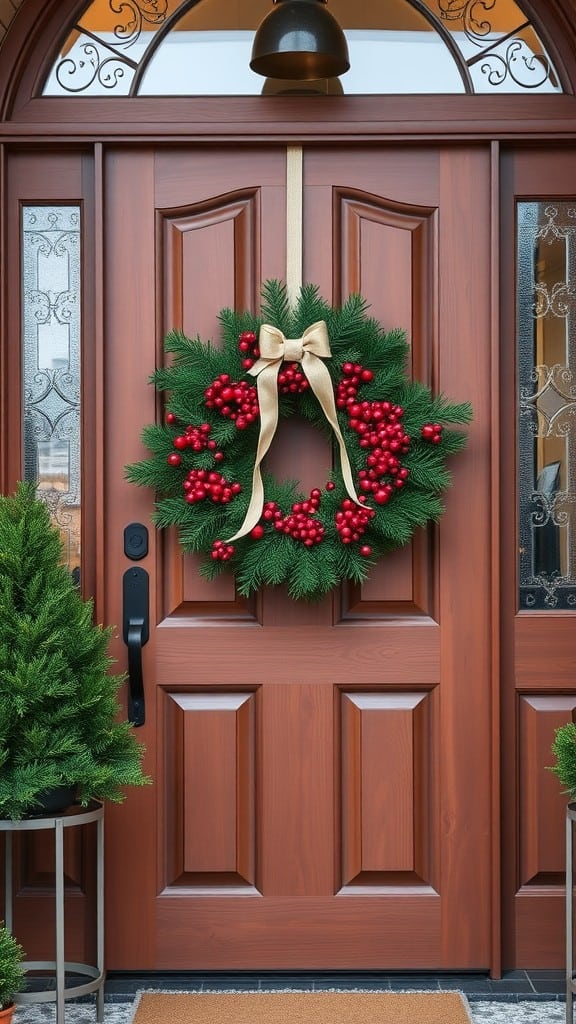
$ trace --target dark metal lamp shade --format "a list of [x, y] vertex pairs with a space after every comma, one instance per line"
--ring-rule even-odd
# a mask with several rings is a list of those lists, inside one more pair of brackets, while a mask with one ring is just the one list
[[274, 9], [264, 18], [255, 35], [250, 64], [251, 69], [257, 73], [269, 78], [307, 81], [336, 77], [347, 71], [350, 66], [347, 43], [343, 31], [336, 20], [325, 7], [327, 0], [274, 0]]

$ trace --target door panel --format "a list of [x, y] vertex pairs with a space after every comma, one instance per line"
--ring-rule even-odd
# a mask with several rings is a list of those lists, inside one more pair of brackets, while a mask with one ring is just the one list
[[[472, 400], [475, 412], [468, 451], [459, 458], [441, 526], [420, 533], [411, 547], [385, 560], [364, 587], [346, 587], [315, 605], [293, 602], [277, 587], [242, 601], [226, 577], [209, 584], [198, 578], [193, 558], [181, 556], [176, 536], [152, 534], [148, 559], [157, 626], [144, 652], [147, 718], [141, 733], [155, 787], [130, 794], [124, 807], [110, 810], [108, 830], [108, 964], [113, 969], [420, 968], [483, 968], [490, 963], [490, 687], [489, 582], [485, 554], [489, 547], [489, 161], [487, 149], [322, 148], [304, 152], [304, 272], [335, 305], [359, 288], [385, 327], [404, 327], [411, 337], [413, 372], [452, 397]], [[256, 308], [262, 279], [285, 276], [286, 151], [280, 147], [260, 150], [184, 149], [110, 151], [105, 159], [106, 383], [107, 621], [121, 622], [122, 531], [129, 520], [149, 521], [154, 496], [125, 483], [123, 466], [146, 455], [138, 439], [141, 426], [163, 413], [146, 378], [163, 358], [161, 338], [171, 326], [217, 340], [220, 307]], [[283, 424], [272, 454], [275, 473], [299, 478], [305, 488], [325, 479], [331, 454], [324, 440], [302, 423]]]
[[[574, 293], [574, 253], [575, 161], [572, 153], [528, 150], [505, 154], [502, 165], [502, 252], [506, 275], [503, 293], [504, 336], [517, 342], [506, 347], [503, 362], [503, 531], [502, 538], [503, 820], [504, 966], [558, 968], [564, 964], [565, 797], [558, 779], [546, 769], [554, 762], [551, 750], [555, 729], [572, 719], [576, 706], [576, 633], [572, 599], [563, 600], [562, 587], [574, 587], [574, 566], [569, 554], [560, 572], [554, 573], [534, 566], [534, 582], [549, 586], [549, 600], [533, 610], [519, 605], [520, 563], [527, 558], [522, 532], [530, 520], [534, 534], [540, 525], [564, 535], [573, 549], [574, 468], [573, 375], [575, 346]], [[522, 524], [519, 512], [519, 482], [527, 467], [537, 466], [546, 448], [569, 454], [563, 458], [561, 491], [547, 507], [535, 492]], [[519, 204], [542, 202], [546, 224], [526, 258], [534, 261], [534, 274], [528, 283], [533, 295], [523, 301], [518, 287], [524, 261], [520, 251]], [[532, 386], [526, 389], [520, 377], [519, 333], [528, 316], [534, 351]], [[542, 417], [534, 425], [532, 443], [524, 445], [521, 423], [529, 412], [526, 392], [541, 390]], [[549, 329], [555, 332], [555, 346], [542, 340]]]

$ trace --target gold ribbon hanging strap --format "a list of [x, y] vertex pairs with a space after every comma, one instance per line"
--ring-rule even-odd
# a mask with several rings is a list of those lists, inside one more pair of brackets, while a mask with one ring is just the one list
[[318, 321], [307, 328], [300, 339], [286, 339], [279, 329], [266, 323], [261, 326], [259, 334], [260, 358], [248, 372], [257, 378], [257, 388], [261, 423], [253, 474], [251, 499], [243, 522], [239, 530], [226, 543], [246, 535], [258, 523], [262, 513], [264, 501], [264, 490], [261, 472], [261, 464], [272, 442], [277, 427], [279, 413], [277, 377], [283, 361], [301, 363], [303, 371], [338, 441], [342, 475], [347, 493], [356, 504], [361, 504], [355, 490], [348, 455], [337, 417], [332, 381], [328, 369], [322, 360], [331, 357], [331, 351], [325, 321]]

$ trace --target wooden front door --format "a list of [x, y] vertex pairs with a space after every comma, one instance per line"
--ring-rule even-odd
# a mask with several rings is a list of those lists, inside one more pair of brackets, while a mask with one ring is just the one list
[[[489, 149], [481, 147], [333, 147], [304, 148], [304, 273], [334, 305], [359, 289], [384, 327], [404, 327], [411, 337], [413, 373], [456, 400], [470, 399], [475, 410], [468, 451], [457, 459], [443, 523], [380, 565], [364, 588], [347, 587], [317, 605], [293, 602], [279, 589], [264, 591], [253, 602], [239, 599], [229, 578], [208, 584], [197, 575], [194, 559], [182, 556], [175, 536], [150, 532], [150, 554], [141, 564], [151, 578], [151, 637], [143, 652], [147, 724], [140, 730], [154, 786], [130, 793], [124, 806], [107, 811], [107, 963], [111, 969], [231, 969], [488, 968], [491, 954], [490, 621], [488, 554], [490, 547], [490, 252]], [[161, 338], [174, 325], [205, 339], [218, 337], [217, 311], [226, 306], [255, 309], [262, 279], [285, 276], [286, 148], [114, 148], [104, 152], [104, 479], [105, 541], [106, 621], [122, 623], [123, 529], [130, 522], [150, 523], [154, 495], [125, 482], [124, 465], [143, 456], [140, 428], [162, 412], [147, 378], [163, 355]], [[322, 484], [329, 460], [323, 439], [294, 422], [275, 441], [275, 471], [300, 479], [304, 488]], [[120, 638], [113, 651], [124, 666], [127, 654]]]

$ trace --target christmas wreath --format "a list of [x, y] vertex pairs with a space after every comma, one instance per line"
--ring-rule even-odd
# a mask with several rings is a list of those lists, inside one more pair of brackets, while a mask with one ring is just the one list
[[[272, 279], [263, 286], [260, 316], [228, 309], [221, 310], [222, 346], [171, 331], [164, 344], [171, 363], [155, 371], [150, 382], [167, 395], [165, 423], [145, 426], [142, 437], [152, 456], [127, 467], [129, 481], [156, 489], [157, 501], [153, 520], [159, 528], [177, 526], [182, 549], [207, 555], [199, 571], [211, 579], [227, 567], [235, 572], [238, 591], [245, 596], [266, 584], [286, 584], [292, 599], [317, 599], [344, 580], [363, 581], [380, 556], [407, 543], [415, 529], [439, 518], [443, 509], [440, 494], [451, 483], [445, 460], [465, 445], [465, 433], [446, 424], [464, 425], [472, 417], [469, 403], [454, 404], [406, 375], [408, 344], [403, 330], [386, 331], [367, 312], [367, 302], [359, 295], [351, 295], [341, 308], [333, 308], [320, 297], [317, 286], [304, 285], [292, 307], [284, 283]], [[334, 470], [308, 494], [302, 494], [297, 481], [278, 480], [261, 465], [273, 439], [279, 417], [299, 415], [336, 440]]]

